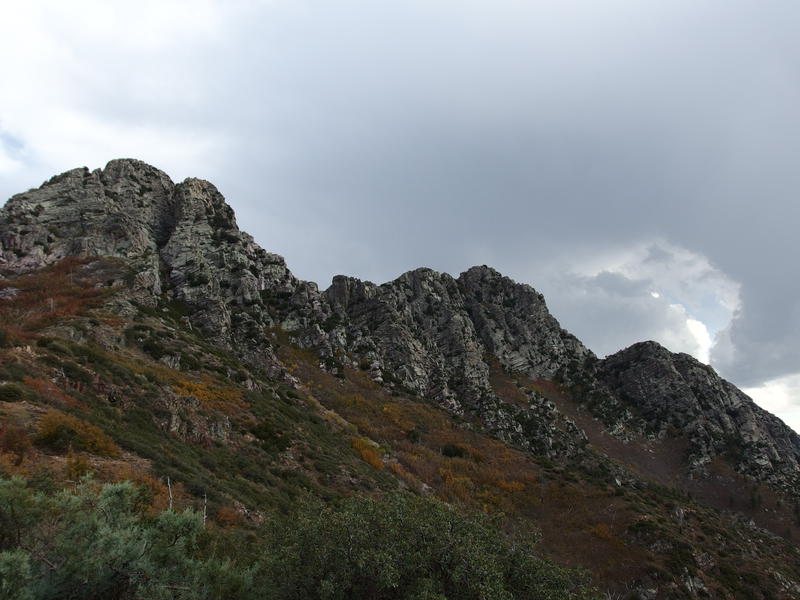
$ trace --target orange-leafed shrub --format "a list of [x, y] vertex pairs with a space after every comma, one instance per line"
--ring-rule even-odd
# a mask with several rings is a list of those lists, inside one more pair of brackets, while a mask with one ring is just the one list
[[365, 438], [351, 438], [351, 447], [359, 453], [363, 460], [375, 468], [380, 470], [384, 470], [384, 464], [377, 452], [373, 443], [369, 440]]
[[474, 483], [471, 478], [457, 474], [447, 468], [440, 468], [439, 470], [442, 481], [442, 492], [445, 498], [449, 501], [457, 501], [463, 503], [467, 503], [471, 501], [474, 495]]
[[606, 523], [601, 522], [591, 527], [589, 531], [598, 538], [608, 540], [612, 538], [612, 534], [609, 527]]
[[107, 289], [94, 287], [95, 281], [76, 275], [82, 266], [89, 262], [89, 259], [68, 258], [57, 264], [37, 272], [19, 277], [7, 285], [17, 288], [19, 292], [0, 306], [0, 319], [8, 328], [15, 327], [22, 334], [36, 331], [67, 318], [81, 314], [88, 309], [99, 305], [109, 292]]
[[54, 409], [51, 409], [42, 419], [39, 425], [39, 430], [34, 440], [37, 445], [62, 453], [72, 450], [84, 450], [98, 455], [111, 456], [117, 456], [121, 453], [120, 449], [107, 434], [95, 426], [82, 420]]
[[[102, 481], [130, 481], [148, 491], [149, 499], [149, 510], [155, 513], [165, 510], [169, 507], [169, 490], [164, 480], [154, 477], [145, 462], [131, 462], [109, 461], [97, 467], [96, 472]], [[181, 483], [172, 481], [171, 484], [174, 506], [186, 506], [188, 502], [188, 494]]]
[[91, 466], [89, 462], [84, 456], [71, 452], [69, 453], [65, 466], [65, 473], [68, 480], [78, 480], [91, 471]]
[[504, 479], [498, 479], [495, 483], [495, 485], [504, 491], [509, 493], [518, 492], [522, 491], [525, 487], [523, 483], [519, 481], [508, 481]]

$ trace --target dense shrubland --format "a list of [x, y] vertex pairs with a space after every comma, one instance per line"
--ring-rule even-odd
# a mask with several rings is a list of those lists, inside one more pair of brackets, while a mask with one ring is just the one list
[[499, 520], [479, 513], [462, 513], [439, 501], [402, 494], [391, 495], [381, 500], [353, 497], [329, 505], [313, 499], [301, 502], [292, 514], [269, 518], [261, 528], [246, 531], [205, 521], [203, 514], [193, 511], [154, 510], [146, 490], [128, 482], [101, 484], [85, 477], [73, 490], [59, 490], [17, 477], [0, 480], [0, 597], [11, 600], [68, 599], [271, 599], [465, 599], [568, 599], [591, 598], [582, 573], [561, 568], [537, 556], [531, 542], [536, 536], [513, 537], [502, 531]]

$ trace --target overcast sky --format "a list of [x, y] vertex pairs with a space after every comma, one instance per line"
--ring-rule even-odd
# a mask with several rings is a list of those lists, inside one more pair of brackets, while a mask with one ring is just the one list
[[239, 224], [265, 248], [284, 255], [295, 274], [326, 287], [335, 273], [383, 282], [420, 265], [456, 274], [475, 264], [488, 264], [544, 293], [554, 315], [601, 356], [646, 338], [697, 356], [800, 431], [800, 291], [797, 249], [800, 211], [800, 4], [795, 0], [410, 0], [394, 2], [333, 0], [193, 1], [0, 1], [0, 198], [37, 186], [52, 175], [77, 166], [102, 167], [111, 158], [135, 156], [165, 170], [175, 181], [194, 175], [214, 182], [237, 212]]

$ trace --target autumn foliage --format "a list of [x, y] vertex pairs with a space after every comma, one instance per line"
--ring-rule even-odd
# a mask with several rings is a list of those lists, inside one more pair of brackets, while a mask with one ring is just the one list
[[365, 438], [351, 438], [351, 447], [359, 453], [362, 459], [373, 467], [380, 470], [384, 470], [384, 464], [379, 455], [373, 442]]
[[204, 410], [213, 410], [228, 414], [236, 414], [245, 411], [247, 407], [246, 403], [242, 400], [243, 393], [241, 389], [222, 385], [209, 376], [205, 375], [195, 381], [183, 380], [173, 385], [173, 391], [180, 396], [187, 396], [197, 398]]
[[48, 326], [81, 314], [91, 307], [98, 306], [107, 295], [107, 290], [96, 286], [96, 281], [81, 275], [81, 268], [92, 259], [72, 257], [63, 260], [56, 264], [34, 273], [18, 277], [11, 282], [3, 282], [0, 286], [13, 292], [6, 296], [0, 304], [0, 324], [14, 337], [22, 340], [32, 339], [30, 335]]
[[119, 448], [108, 435], [94, 425], [55, 409], [50, 409], [40, 421], [38, 432], [34, 440], [36, 444], [57, 452], [78, 451], [83, 450], [94, 454], [106, 456], [118, 456], [121, 452]]

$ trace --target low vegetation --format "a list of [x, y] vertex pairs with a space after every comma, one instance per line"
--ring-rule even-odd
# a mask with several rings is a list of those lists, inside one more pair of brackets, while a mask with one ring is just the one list
[[247, 531], [207, 522], [203, 514], [193, 511], [154, 510], [148, 499], [148, 490], [127, 482], [99, 485], [88, 477], [74, 489], [48, 493], [20, 478], [0, 479], [0, 596], [7, 600], [80, 599], [124, 600], [129, 598], [306, 600], [312, 598], [366, 600], [514, 600], [562, 600], [595, 598], [582, 573], [561, 568], [538, 556], [528, 539], [513, 540], [500, 529], [500, 520], [481, 514], [462, 513], [435, 500], [397, 494], [384, 499], [350, 498], [330, 505], [311, 499], [300, 503], [290, 516], [273, 515], [262, 527]]
[[[170, 301], [139, 308], [124, 320], [102, 309], [106, 291], [82, 276], [84, 263], [77, 261], [51, 267], [47, 273], [4, 283], [19, 290], [0, 306], [0, 599], [246, 598], [307, 599], [592, 598], [586, 575], [613, 598], [629, 598], [635, 589], [658, 588], [663, 598], [687, 598], [686, 577], [701, 577], [710, 598], [785, 598], [780, 581], [800, 581], [792, 530], [781, 540], [667, 487], [632, 480], [614, 481], [620, 470], [608, 461], [569, 463], [515, 448], [487, 434], [478, 422], [452, 416], [422, 396], [389, 392], [369, 379], [369, 365], [337, 358], [336, 375], [320, 367], [320, 356], [293, 345], [287, 332], [276, 329], [271, 343], [297, 383], [278, 381], [211, 343], [182, 321], [186, 308]], [[524, 386], [561, 388], [551, 382], [528, 382], [499, 371], [491, 383], [509, 404], [525, 402]], [[735, 502], [762, 501], [759, 490], [747, 490]], [[800, 505], [791, 504], [792, 518], [800, 520]]]

